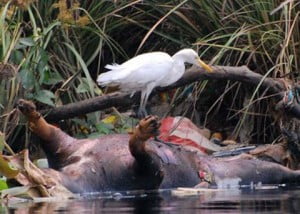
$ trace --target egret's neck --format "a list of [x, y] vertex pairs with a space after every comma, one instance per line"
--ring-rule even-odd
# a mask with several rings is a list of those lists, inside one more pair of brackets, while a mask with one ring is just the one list
[[180, 73], [182, 75], [184, 73], [185, 69], [185, 61], [184, 57], [181, 56], [183, 55], [177, 54], [173, 55], [172, 57], [174, 61], [173, 69], [175, 72], [176, 73]]
[[184, 65], [184, 64], [186, 61], [184, 56], [179, 53], [176, 53], [176, 54], [172, 56], [173, 60], [174, 60], [174, 64], [181, 65], [185, 66]]
[[174, 64], [173, 69], [175, 69], [182, 72], [182, 74], [185, 70], [185, 62], [186, 62], [183, 56], [182, 55], [177, 53], [178, 54], [173, 55], [172, 57], [174, 61]]
[[173, 67], [173, 73], [181, 74], [182, 75], [185, 71], [185, 66], [184, 61], [178, 61], [174, 60]]
[[183, 59], [179, 57], [176, 57], [175, 55], [171, 58], [173, 58], [173, 63], [172, 72], [168, 77], [168, 78], [163, 80], [165, 81], [159, 85], [163, 87], [166, 86], [167, 86], [175, 82], [179, 79], [180, 79], [183, 74], [185, 71], [185, 65]]

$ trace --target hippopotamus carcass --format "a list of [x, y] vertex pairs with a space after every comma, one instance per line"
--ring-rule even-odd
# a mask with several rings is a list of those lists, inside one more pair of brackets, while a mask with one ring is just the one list
[[47, 157], [50, 169], [43, 169], [50, 175], [72, 192], [77, 193], [101, 191], [115, 191], [145, 189], [172, 188], [181, 187], [193, 187], [203, 183], [213, 186], [220, 184], [225, 180], [233, 180], [237, 181], [239, 185], [248, 185], [252, 183], [272, 184], [291, 183], [299, 183], [300, 179], [300, 170], [292, 170], [279, 164], [257, 159], [250, 155], [243, 154], [238, 156], [226, 158], [215, 158], [207, 155], [200, 155], [196, 152], [187, 150], [184, 147], [158, 141], [153, 138], [158, 135], [159, 123], [158, 118], [154, 116], [149, 116], [141, 120], [132, 133], [126, 134], [112, 134], [93, 139], [77, 139], [70, 136], [59, 128], [47, 123], [38, 111], [32, 102], [21, 99], [18, 102], [18, 109], [27, 117], [31, 131], [43, 139], [42, 147]]

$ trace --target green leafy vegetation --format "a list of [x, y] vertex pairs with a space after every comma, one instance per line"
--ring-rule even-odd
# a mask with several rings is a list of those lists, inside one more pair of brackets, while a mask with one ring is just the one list
[[[110, 24], [106, 24], [106, 19], [111, 19], [116, 10], [120, 11], [127, 8], [128, 2], [117, 6], [106, 1], [88, 2], [81, 2], [76, 1], [68, 2], [62, 0], [58, 1], [1, 1], [0, 24], [0, 61], [0, 129], [11, 144], [16, 141], [18, 114], [14, 107], [17, 99], [21, 98], [30, 99], [40, 104], [41, 108], [49, 108], [63, 104], [87, 99], [98, 95], [102, 93], [93, 80], [88, 68], [91, 64], [95, 62], [94, 77], [100, 69], [100, 62], [104, 52], [104, 48], [109, 52], [114, 54], [125, 55], [123, 49], [105, 32], [111, 29]], [[96, 112], [93, 117], [99, 118]]]

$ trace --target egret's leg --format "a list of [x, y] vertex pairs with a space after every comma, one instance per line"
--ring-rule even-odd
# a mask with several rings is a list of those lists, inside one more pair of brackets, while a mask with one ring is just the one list
[[146, 90], [142, 90], [144, 91], [141, 91], [141, 95], [140, 104], [138, 111], [138, 113], [137, 113], [139, 118], [143, 118], [148, 115], [147, 114], [145, 107], [146, 105], [145, 100], [146, 94]]
[[146, 106], [146, 104], [151, 93], [155, 86], [155, 83], [150, 83], [152, 84], [148, 84], [146, 90], [145, 96], [144, 100], [145, 98], [144, 102], [145, 108]]
[[147, 111], [146, 110], [146, 105], [149, 97], [152, 91], [155, 86], [155, 83], [151, 83], [146, 86], [146, 90], [143, 90], [141, 93], [141, 101], [139, 110], [138, 115], [139, 117], [143, 116], [144, 117], [148, 115]]
[[155, 86], [155, 83], [150, 83], [152, 84], [148, 84], [146, 90], [144, 101], [143, 100], [144, 104], [143, 102], [145, 112], [147, 117], [147, 114], [148, 116], [146, 109], [146, 105], [148, 101], [148, 99], [151, 93]]
[[137, 114], [138, 118], [141, 118], [139, 119], [144, 118], [148, 115], [146, 108], [145, 110], [145, 107], [140, 106], [140, 107]]
[[130, 98], [132, 98], [136, 91], [134, 91], [130, 94]]

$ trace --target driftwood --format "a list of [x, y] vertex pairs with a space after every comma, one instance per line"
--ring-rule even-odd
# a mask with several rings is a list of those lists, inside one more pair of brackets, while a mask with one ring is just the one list
[[[197, 81], [206, 80], [228, 80], [237, 81], [257, 86], [260, 84], [260, 88], [267, 91], [270, 94], [276, 94], [275, 98], [279, 101], [283, 98], [287, 90], [283, 80], [271, 78], [264, 78], [263, 76], [252, 71], [246, 66], [235, 67], [227, 66], [213, 66], [213, 72], [209, 73], [200, 68], [192, 68], [187, 71], [182, 78], [175, 83], [167, 87], [161, 88], [157, 88], [151, 93], [155, 93], [168, 90], [186, 85]], [[45, 110], [41, 113], [46, 114], [47, 121], [57, 121], [70, 118], [92, 112], [106, 109], [112, 107], [127, 107], [134, 104], [138, 104], [139, 102], [140, 93], [136, 93], [132, 98], [128, 93], [115, 92], [110, 94], [105, 95], [86, 100], [57, 107], [50, 110]], [[297, 104], [291, 104], [285, 107], [284, 111], [292, 116], [300, 119], [300, 106]]]

